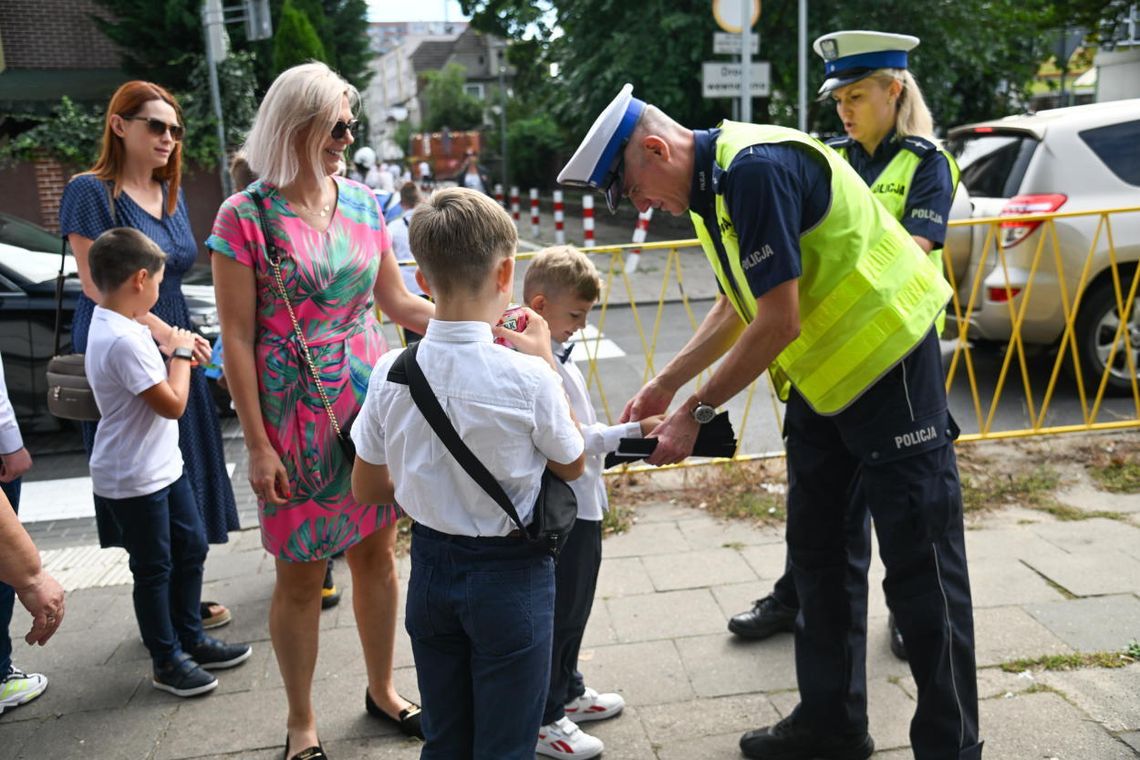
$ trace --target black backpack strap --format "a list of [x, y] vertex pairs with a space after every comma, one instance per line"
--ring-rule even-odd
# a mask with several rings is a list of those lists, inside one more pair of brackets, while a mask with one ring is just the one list
[[403, 351], [393, 364], [387, 377], [388, 381], [408, 385], [414, 402], [436, 434], [465, 471], [503, 510], [512, 520], [524, 536], [529, 535], [513, 504], [501, 485], [464, 443], [447, 416], [427, 381], [415, 357], [420, 343], [416, 342]]

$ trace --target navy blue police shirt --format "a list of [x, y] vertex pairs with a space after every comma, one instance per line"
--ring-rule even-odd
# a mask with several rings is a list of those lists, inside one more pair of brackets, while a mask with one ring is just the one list
[[[910, 235], [928, 239], [939, 249], [944, 243], [951, 204], [953, 185], [948, 161], [936, 150], [934, 145], [921, 138], [908, 138], [920, 140], [931, 148], [921, 159], [916, 169], [908, 192], [901, 224]], [[859, 142], [848, 137], [828, 141], [828, 146], [845, 148], [848, 162], [870, 187], [900, 151], [905, 148], [893, 129], [877, 147], [873, 155], [869, 155]]]
[[[740, 151], [720, 178], [719, 190], [724, 196], [738, 237], [744, 273], [753, 296], [759, 298], [776, 286], [801, 276], [802, 266], [799, 238], [822, 220], [830, 204], [830, 173], [821, 159], [816, 159], [807, 149], [789, 144], [759, 144]], [[715, 174], [715, 145], [721, 130], [695, 130], [695, 169], [689, 208], [701, 215], [710, 231], [716, 229], [715, 192], [711, 179]]]

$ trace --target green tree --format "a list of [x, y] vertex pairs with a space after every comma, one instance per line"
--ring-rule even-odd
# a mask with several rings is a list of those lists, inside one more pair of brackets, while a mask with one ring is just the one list
[[422, 126], [425, 131], [437, 131], [445, 127], [454, 130], [467, 130], [481, 126], [483, 118], [483, 103], [465, 92], [466, 68], [460, 64], [452, 63], [438, 71], [429, 71], [424, 74], [426, 83], [422, 95], [426, 112]]
[[185, 90], [189, 83], [189, 69], [182, 64], [188, 55], [199, 55], [203, 54], [204, 40], [199, 12], [201, 0], [166, 0], [160, 3], [153, 0], [96, 0], [97, 4], [107, 11], [110, 19], [92, 15], [96, 25], [104, 35], [117, 44], [120, 51], [123, 69], [129, 76], [156, 82], [171, 90]]
[[326, 55], [324, 46], [308, 16], [293, 5], [292, 0], [285, 0], [279, 19], [279, 25], [276, 29], [273, 40], [273, 66], [276, 71], [281, 72], [293, 66], [313, 60], [326, 61]]

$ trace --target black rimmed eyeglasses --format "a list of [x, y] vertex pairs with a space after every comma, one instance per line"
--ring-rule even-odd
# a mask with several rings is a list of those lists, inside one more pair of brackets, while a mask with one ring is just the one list
[[342, 120], [338, 120], [331, 130], [331, 137], [339, 141], [345, 137], [346, 132], [356, 133], [360, 125], [360, 120], [354, 120], [347, 122]]
[[152, 117], [139, 116], [122, 116], [123, 119], [129, 121], [141, 121], [145, 122], [150, 133], [157, 137], [162, 137], [168, 130], [174, 141], [179, 142], [183, 139], [185, 132], [185, 128], [178, 124], [169, 124], [162, 120]]

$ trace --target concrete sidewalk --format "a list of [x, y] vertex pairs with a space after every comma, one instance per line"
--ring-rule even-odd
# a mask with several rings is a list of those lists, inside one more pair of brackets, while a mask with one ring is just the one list
[[[606, 742], [605, 759], [650, 760], [737, 758], [741, 732], [780, 719], [797, 703], [791, 636], [783, 635], [761, 643], [741, 643], [726, 633], [726, 619], [765, 593], [784, 566], [782, 530], [717, 520], [692, 504], [650, 496], [635, 508], [636, 522], [627, 533], [608, 538], [595, 607], [581, 657], [581, 670], [594, 688], [622, 691], [629, 703], [623, 717], [587, 727]], [[1140, 667], [1007, 674], [999, 666], [1014, 659], [1084, 651], [1117, 651], [1140, 636], [1140, 497], [1107, 495], [1085, 483], [1061, 495], [1082, 510], [1111, 509], [1125, 517], [1059, 522], [1039, 511], [1010, 507], [971, 521], [967, 542], [974, 595], [982, 729], [988, 759], [1042, 758], [1107, 760], [1140, 757]], [[139, 640], [123, 575], [102, 574], [106, 586], [78, 588], [69, 594], [67, 618], [60, 633], [42, 650], [16, 642], [15, 663], [26, 670], [46, 673], [52, 683], [41, 699], [0, 716], [0, 758], [165, 760], [226, 757], [268, 760], [281, 757], [286, 705], [266, 626], [274, 569], [252, 529], [210, 550], [205, 596], [230, 605], [236, 621], [215, 633], [254, 644], [254, 657], [240, 668], [219, 673], [220, 688], [201, 699], [181, 700], [150, 687], [147, 655]], [[334, 760], [418, 757], [419, 746], [365, 715], [363, 664], [352, 615], [352, 589], [346, 566], [338, 562], [338, 581], [346, 591], [340, 606], [322, 614], [322, 638], [314, 692], [324, 746]], [[908, 722], [915, 705], [910, 670], [889, 653], [880, 564], [872, 569], [868, 664], [871, 732], [879, 748], [876, 758], [908, 758]], [[416, 698], [414, 665], [401, 619], [396, 656], [396, 684], [407, 697]], [[52, 568], [62, 572], [67, 555], [76, 563], [121, 562], [112, 553], [73, 547], [52, 550]], [[18, 608], [12, 630], [22, 636], [29, 619]], [[91, 573], [75, 572], [68, 585], [93, 584]]]

